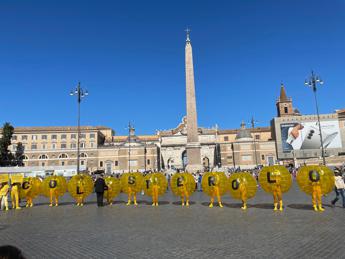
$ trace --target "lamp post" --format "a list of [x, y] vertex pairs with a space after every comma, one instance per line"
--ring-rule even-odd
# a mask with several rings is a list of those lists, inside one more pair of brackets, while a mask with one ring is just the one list
[[77, 137], [77, 174], [79, 174], [80, 170], [80, 104], [82, 99], [88, 95], [88, 91], [86, 89], [85, 91], [80, 87], [80, 83], [79, 81], [78, 85], [75, 90], [70, 92], [70, 95], [73, 96], [77, 96], [78, 112], [78, 118]]
[[130, 172], [131, 163], [130, 165], [131, 154], [131, 133], [132, 127], [130, 122], [129, 121], [128, 128], [128, 170], [129, 174]]
[[315, 102], [317, 115], [319, 129], [320, 135], [321, 148], [323, 163], [323, 165], [326, 165], [325, 154], [324, 150], [322, 133], [321, 129], [321, 125], [320, 120], [319, 111], [316, 93], [318, 84], [322, 85], [324, 83], [319, 76], [315, 75], [313, 71], [312, 70], [309, 80], [305, 80], [305, 85], [312, 88], [314, 95]]
[[[256, 167], [258, 167], [257, 155], [256, 142], [256, 135], [254, 134], [253, 143], [254, 145], [254, 151], [255, 159]], [[258, 122], [254, 120], [254, 117], [252, 117], [251, 122], [251, 124], [253, 132], [254, 133], [255, 125]]]

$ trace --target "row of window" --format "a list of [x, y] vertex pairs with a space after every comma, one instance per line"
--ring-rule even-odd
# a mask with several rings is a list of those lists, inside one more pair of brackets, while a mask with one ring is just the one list
[[[58, 148], [58, 145], [54, 143], [51, 144], [51, 149], [55, 149], [59, 148], [61, 149], [65, 149], [67, 148], [67, 144], [65, 143], [61, 143]], [[75, 143], [71, 143], [69, 146], [70, 149], [75, 149], [77, 148], [77, 144]], [[36, 150], [38, 149], [38, 145], [36, 144], [31, 144], [31, 150]], [[41, 147], [41, 149], [48, 149], [48, 145], [46, 144], [42, 144]], [[85, 148], [86, 146], [87, 145], [83, 142], [81, 143], [80, 144], [80, 148]], [[91, 142], [90, 144], [90, 148], [94, 148], [96, 146], [95, 143]], [[15, 144], [14, 146], [13, 144], [13, 150], [17, 149], [16, 148]], [[24, 147], [25, 149], [25, 144]]]
[[[39, 136], [41, 140], [48, 140], [48, 135], [35, 135], [31, 135], [31, 140], [38, 140]], [[51, 140], [56, 140], [58, 139], [58, 135], [57, 134], [53, 134], [51, 135], [50, 136]], [[28, 140], [29, 136], [27, 135], [22, 135], [20, 136], [22, 141]], [[60, 137], [61, 140], [63, 140], [67, 139], [67, 134], [61, 134]], [[89, 135], [90, 139], [95, 139], [96, 136], [95, 133], [90, 133]], [[77, 139], [77, 134], [70, 134], [70, 138], [73, 139]], [[86, 138], [86, 134], [81, 133], [80, 136], [81, 139], [85, 139]], [[13, 140], [17, 140], [19, 136], [15, 135], [13, 135], [12, 138]]]
[[[42, 160], [49, 159], [49, 156], [45, 154], [43, 154], [39, 156], [38, 159]], [[70, 157], [66, 154], [64, 153], [62, 154], [61, 154], [57, 157], [60, 159], [66, 159]], [[87, 158], [87, 154], [85, 153], [80, 153], [80, 158]], [[28, 160], [28, 158], [25, 154], [23, 157], [23, 160]]]

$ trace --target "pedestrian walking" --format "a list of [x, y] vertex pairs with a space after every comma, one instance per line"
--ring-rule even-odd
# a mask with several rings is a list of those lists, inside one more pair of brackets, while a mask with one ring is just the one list
[[96, 180], [94, 185], [96, 194], [97, 196], [97, 205], [98, 207], [102, 207], [103, 205], [103, 200], [104, 192], [107, 188], [105, 181], [103, 178], [103, 175], [99, 175]]
[[336, 202], [339, 200], [339, 196], [343, 197], [342, 198], [343, 206], [344, 209], [345, 207], [345, 186], [344, 179], [343, 179], [340, 171], [338, 170], [336, 170], [335, 173], [335, 189], [336, 197], [331, 202], [332, 206], [334, 207]]

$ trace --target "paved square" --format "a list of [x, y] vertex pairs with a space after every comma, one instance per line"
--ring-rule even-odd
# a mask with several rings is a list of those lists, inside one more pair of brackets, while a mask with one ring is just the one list
[[239, 210], [240, 203], [228, 195], [224, 196], [224, 208], [208, 208], [208, 197], [201, 193], [196, 193], [190, 198], [193, 202], [190, 208], [184, 208], [179, 205], [178, 199], [169, 192], [160, 199], [161, 203], [160, 207], [151, 207], [149, 197], [139, 196], [140, 203], [138, 207], [124, 205], [127, 197], [122, 194], [116, 199], [116, 203], [110, 207], [97, 208], [95, 202], [96, 198], [94, 193], [83, 208], [74, 206], [72, 198], [68, 194], [64, 196], [59, 207], [49, 208], [47, 198], [39, 198], [34, 208], [24, 208], [19, 211], [0, 211], [0, 245], [13, 244], [22, 249], [28, 258], [211, 258], [249, 257], [290, 258], [344, 258], [344, 209], [339, 207], [333, 208], [329, 207], [330, 201], [334, 196], [334, 192], [324, 199], [326, 211], [322, 213], [312, 211], [311, 198], [300, 191], [295, 182], [290, 192], [284, 195], [286, 210], [282, 213], [272, 211], [272, 197], [259, 189], [256, 197], [248, 202], [250, 206], [246, 212]]

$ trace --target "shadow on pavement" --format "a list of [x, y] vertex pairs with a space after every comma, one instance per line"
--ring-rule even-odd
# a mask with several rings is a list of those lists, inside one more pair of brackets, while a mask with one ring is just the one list
[[313, 206], [310, 204], [290, 204], [286, 206], [293, 209], [304, 210], [311, 210], [311, 211], [313, 210]]
[[[242, 203], [223, 203], [224, 206], [230, 208], [241, 208], [242, 207]], [[251, 207], [249, 205], [246, 206]]]
[[253, 208], [266, 209], [272, 210], [274, 209], [274, 205], [271, 203], [264, 203], [260, 204], [254, 204], [249, 206]]

